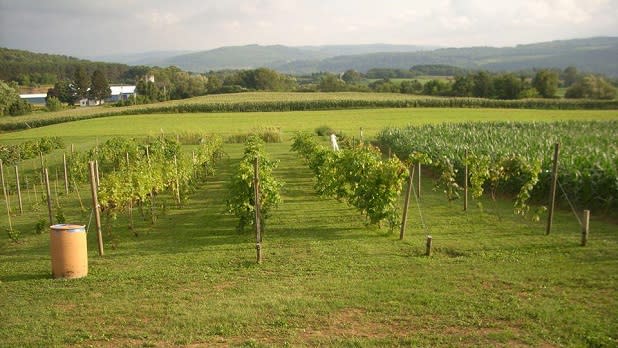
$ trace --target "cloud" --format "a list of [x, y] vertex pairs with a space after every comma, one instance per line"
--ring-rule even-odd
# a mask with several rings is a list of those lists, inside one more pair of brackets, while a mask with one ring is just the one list
[[64, 0], [45, 1], [25, 0], [0, 0], [0, 46], [78, 55], [120, 53], [167, 49], [181, 49], [200, 50], [228, 45], [257, 44], [278, 44], [299, 45], [376, 43], [423, 44], [450, 46], [494, 45], [503, 46], [546, 40], [603, 35], [618, 36], [618, 0], [522, 0], [518, 1], [476, 0], [383, 0], [379, 2], [372, 0], [175, 0], [120, 0], [92, 1]]

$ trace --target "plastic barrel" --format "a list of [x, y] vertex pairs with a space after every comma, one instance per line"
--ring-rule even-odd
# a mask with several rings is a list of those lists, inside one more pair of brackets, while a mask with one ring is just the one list
[[50, 226], [52, 272], [53, 278], [78, 278], [85, 277], [88, 272], [87, 241], [85, 227], [84, 225], [68, 224], [58, 224]]

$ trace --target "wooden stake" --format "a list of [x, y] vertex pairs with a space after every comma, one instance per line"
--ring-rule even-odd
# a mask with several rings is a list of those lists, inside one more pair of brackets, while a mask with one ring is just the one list
[[56, 171], [56, 179], [54, 182], [55, 199], [57, 208], [61, 209], [60, 202], [58, 192], [58, 186], [59, 176], [57, 168]]
[[400, 240], [403, 240], [406, 227], [407, 223], [408, 212], [411, 193], [413, 186], [413, 178], [415, 169], [414, 165], [410, 165], [409, 170], [409, 176], [406, 191], [404, 203], [404, 207], [400, 233]]
[[126, 154], [126, 164], [128, 168], [130, 165], [129, 153], [127, 151]]
[[417, 196], [420, 201], [421, 198], [421, 165], [420, 161], [417, 165]]
[[24, 177], [24, 179], [26, 187], [26, 191], [28, 200], [28, 204], [32, 204], [32, 201], [30, 191], [28, 179], [28, 177]]
[[95, 178], [96, 188], [98, 189], [100, 185], [100, 180], [99, 169], [98, 160], [95, 160], [94, 165], [95, 174]]
[[176, 198], [178, 206], [180, 206], [181, 202], [179, 182], [179, 179], [177, 157], [178, 156], [174, 155], [175, 176], [176, 194]]
[[0, 175], [3, 192], [7, 211], [8, 223], [9, 227], [9, 231], [12, 231], [12, 224], [10, 212], [10, 206], [7, 192], [5, 184], [4, 173], [3, 166], [3, 162], [0, 158]]
[[73, 179], [73, 184], [78, 200], [80, 205], [81, 211], [86, 211], [86, 209], [84, 207], [80, 193], [80, 192], [79, 188], [77, 184]]
[[20, 215], [23, 214], [23, 210], [22, 197], [20, 184], [19, 175], [19, 170], [17, 164], [15, 167], [16, 184], [16, 188], [18, 199], [20, 214]]
[[40, 172], [39, 170], [40, 176], [40, 182], [42, 188], [44, 184], [44, 162], [43, 157], [41, 152], [39, 152], [40, 158]]
[[432, 254], [432, 236], [430, 235], [428, 235], [426, 241], [426, 256], [431, 256]]
[[67, 196], [69, 193], [69, 188], [68, 175], [67, 164], [66, 153], [63, 153], [63, 161], [64, 175], [65, 193]]
[[546, 235], [550, 235], [552, 224], [555, 206], [555, 198], [557, 186], [558, 172], [559, 145], [557, 142], [554, 147], [553, 165], [552, 172], [552, 179], [550, 197], [550, 204], [549, 208]]
[[48, 210], [49, 221], [50, 225], [53, 225], [52, 201], [51, 198], [51, 190], [49, 182], [49, 177], [48, 168], [44, 168], [43, 173], [44, 171], [44, 179], [46, 190], [46, 194]]
[[584, 223], [582, 227], [581, 246], [586, 246], [588, 240], [589, 234], [589, 226], [590, 214], [590, 210], [584, 210]]
[[261, 263], [262, 259], [261, 250], [261, 243], [262, 239], [261, 234], [261, 230], [260, 201], [259, 178], [259, 161], [257, 156], [254, 161], [254, 198], [255, 222], [256, 238], [256, 242], [257, 264]]
[[104, 256], [103, 242], [101, 224], [100, 212], [98, 200], [95, 168], [95, 164], [92, 160], [89, 163], [89, 169], [90, 181], [92, 200], [92, 204], [95, 217], [96, 229], [97, 234], [98, 250], [100, 256]]
[[465, 150], [464, 163], [464, 211], [467, 211], [468, 205], [468, 155], [468, 151], [467, 149]]
[[71, 153], [72, 157], [74, 153], [75, 151], [75, 149], [74, 144], [71, 144]]
[[146, 151], [147, 161], [150, 166], [150, 160], [149, 145], [146, 145]]

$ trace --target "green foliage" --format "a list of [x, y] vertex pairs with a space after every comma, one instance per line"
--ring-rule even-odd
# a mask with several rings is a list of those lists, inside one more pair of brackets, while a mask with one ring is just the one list
[[42, 234], [46, 232], [49, 227], [49, 224], [47, 220], [43, 219], [40, 219], [36, 222], [35, 227], [35, 233], [38, 234]]
[[281, 131], [280, 127], [267, 126], [263, 127], [257, 127], [251, 130], [249, 133], [235, 134], [227, 137], [226, 140], [227, 143], [246, 143], [252, 136], [256, 136], [266, 143], [278, 143], [282, 142]]
[[235, 215], [239, 220], [237, 231], [243, 231], [247, 225], [255, 225], [255, 211], [254, 160], [258, 160], [259, 183], [260, 222], [261, 230], [264, 231], [266, 221], [270, 216], [272, 210], [276, 208], [281, 202], [280, 190], [283, 184], [274, 177], [273, 171], [277, 166], [278, 162], [268, 159], [264, 149], [264, 142], [256, 135], [251, 135], [246, 142], [243, 156], [235, 172], [232, 176], [228, 185], [228, 196], [226, 200], [227, 209], [229, 213]]
[[29, 140], [18, 144], [10, 145], [6, 145], [0, 144], [0, 159], [2, 159], [4, 163], [11, 165], [17, 165], [20, 161], [33, 158], [39, 156], [39, 154], [48, 154], [57, 149], [61, 149], [65, 147], [64, 141], [59, 137], [43, 137], [36, 140]]
[[[432, 166], [441, 177], [440, 183], [450, 200], [456, 198], [460, 188], [454, 185], [463, 181], [461, 174], [465, 162], [469, 165], [471, 197], [478, 198], [487, 189], [494, 199], [498, 191], [515, 196], [515, 213], [522, 215], [531, 212], [526, 202], [532, 199], [545, 201], [549, 193], [552, 148], [555, 142], [561, 142], [559, 179], [570, 200], [582, 208], [595, 208], [607, 211], [618, 208], [618, 187], [615, 183], [618, 172], [615, 160], [618, 156], [617, 149], [609, 139], [616, 139], [618, 126], [615, 121], [603, 122], [570, 121], [549, 123], [512, 123], [502, 122], [429, 125], [414, 127], [384, 129], [377, 137], [384, 149], [390, 146], [400, 158], [408, 158], [408, 154], [416, 152], [427, 154], [434, 162]], [[464, 157], [465, 149], [469, 150], [468, 157]]]
[[532, 81], [532, 86], [538, 91], [540, 96], [544, 98], [551, 98], [555, 96], [558, 86], [559, 80], [559, 76], [558, 72], [548, 69], [544, 69], [537, 72]]
[[19, 116], [28, 114], [32, 112], [32, 105], [25, 100], [23, 99], [19, 99], [9, 106], [8, 110], [8, 114], [12, 116]]
[[318, 127], [315, 129], [315, 134], [319, 136], [329, 136], [332, 134], [336, 134], [336, 131], [329, 126], [327, 125], [323, 125]]
[[[89, 92], [89, 96], [95, 100], [103, 100], [111, 96], [111, 90], [109, 86], [109, 82], [106, 77], [105, 73], [100, 70], [95, 70], [92, 75], [91, 80], [91, 85]], [[78, 90], [78, 97], [80, 92]]]
[[600, 99], [606, 99], [610, 100], [616, 98], [616, 88], [606, 81], [603, 77], [591, 75], [586, 75], [574, 82], [567, 90], [565, 94], [565, 98], [577, 98]]
[[19, 100], [19, 95], [16, 89], [10, 85], [0, 80], [0, 116], [2, 116], [9, 113], [9, 109], [13, 104]]
[[58, 111], [59, 111], [65, 108], [62, 102], [56, 97], [51, 96], [47, 98], [46, 103], [46, 110], [51, 112]]
[[18, 229], [12, 228], [6, 228], [5, 230], [9, 238], [12, 242], [17, 243], [20, 241], [21, 237], [21, 233]]
[[370, 146], [363, 146], [348, 148], [341, 151], [333, 152], [317, 144], [316, 140], [310, 134], [298, 133], [293, 138], [292, 150], [298, 153], [308, 165], [316, 177], [316, 191], [322, 196], [344, 200], [368, 218], [369, 223], [378, 224], [384, 220], [392, 230], [399, 225], [398, 213], [398, 202], [407, 173], [405, 166], [396, 158], [383, 160], [379, 150]]

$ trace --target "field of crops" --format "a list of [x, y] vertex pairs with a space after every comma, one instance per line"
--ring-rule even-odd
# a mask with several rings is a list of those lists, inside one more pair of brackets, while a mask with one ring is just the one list
[[120, 115], [132, 115], [160, 113], [274, 112], [321, 110], [363, 109], [372, 108], [493, 108], [532, 109], [571, 110], [593, 109], [612, 110], [618, 109], [618, 101], [571, 100], [551, 99], [497, 100], [490, 99], [468, 98], [424, 97], [387, 93], [286, 93], [255, 92], [236, 94], [213, 95], [160, 103], [113, 108], [109, 106], [73, 109], [49, 113], [37, 113], [25, 116], [0, 118], [0, 131], [9, 131], [20, 130], [79, 120]]
[[[25, 149], [46, 147], [40, 137], [59, 136], [58, 147], [42, 158], [50, 173], [53, 220], [88, 224], [89, 275], [82, 279], [55, 282], [50, 275], [48, 215], [38, 156], [18, 162], [25, 212], [19, 213], [14, 167], [4, 166], [13, 226], [18, 235], [7, 235], [7, 211], [3, 200], [0, 213], [0, 346], [323, 346], [346, 347], [427, 346], [616, 346], [618, 328], [618, 237], [615, 223], [593, 209], [590, 241], [586, 247], [579, 246], [580, 226], [567, 207], [556, 212], [553, 233], [546, 237], [543, 224], [513, 215], [513, 204], [499, 193], [494, 201], [488, 193], [477, 199], [484, 207], [463, 212], [460, 205], [447, 203], [442, 192], [433, 190], [435, 177], [423, 176], [421, 200], [412, 200], [405, 240], [389, 230], [386, 218], [380, 226], [371, 222], [402, 208], [401, 179], [388, 176], [405, 168], [394, 158], [390, 161], [369, 147], [333, 155], [326, 138], [308, 134], [310, 160], [322, 154], [332, 165], [314, 162], [327, 170], [348, 170], [343, 196], [316, 194], [317, 174], [292, 147], [296, 131], [310, 132], [325, 124], [357, 141], [362, 127], [366, 141], [375, 141], [385, 127], [397, 128], [404, 135], [406, 125], [434, 124], [426, 130], [440, 129], [442, 122], [520, 120], [518, 124], [494, 123], [504, 132], [522, 128], [521, 134], [541, 137], [545, 126], [593, 146], [599, 137], [611, 148], [606, 152], [611, 164], [618, 115], [612, 111], [590, 111], [455, 109], [375, 109], [361, 110], [249, 113], [154, 114], [93, 119], [3, 134], [0, 143]], [[223, 143], [224, 155], [215, 162], [199, 160], [211, 158], [207, 140], [242, 135], [262, 125], [280, 129], [282, 142], [264, 144], [263, 151], [273, 163], [272, 176], [282, 183], [279, 206], [269, 211], [262, 245], [263, 263], [255, 263], [256, 239], [250, 228], [240, 233], [238, 219], [229, 214], [230, 183], [238, 173], [246, 179], [252, 171], [239, 172], [246, 151], [240, 143]], [[100, 159], [105, 256], [98, 256], [89, 185], [78, 180], [64, 190], [62, 157], [75, 146], [74, 172], [85, 173], [85, 159]], [[466, 138], [452, 130], [453, 153], [459, 153]], [[425, 256], [426, 235], [433, 235], [433, 256]], [[371, 169], [367, 177], [354, 176], [359, 166]], [[375, 190], [377, 182], [392, 183], [390, 190]], [[167, 145], [157, 154], [157, 140], [164, 137]], [[466, 123], [469, 131], [484, 134], [481, 122], [478, 129]], [[561, 140], [566, 157], [569, 140]], [[554, 138], [542, 139], [550, 149]], [[558, 122], [566, 119], [598, 122]]]
[[554, 143], [560, 143], [559, 172], [559, 185], [571, 202], [582, 209], [597, 209], [604, 213], [615, 212], [618, 207], [618, 146], [618, 121], [599, 122], [595, 121], [581, 122], [566, 121], [549, 123], [523, 123], [501, 122], [428, 125], [399, 128], [386, 128], [377, 136], [382, 148], [389, 148], [404, 159], [425, 154], [431, 161], [430, 166], [439, 171], [445, 179], [455, 178], [452, 194], [456, 194], [463, 185], [464, 163], [470, 166], [470, 179], [477, 188], [491, 190], [494, 196], [496, 191], [518, 195], [523, 186], [530, 185], [525, 193], [538, 201], [546, 200], [549, 194]]

